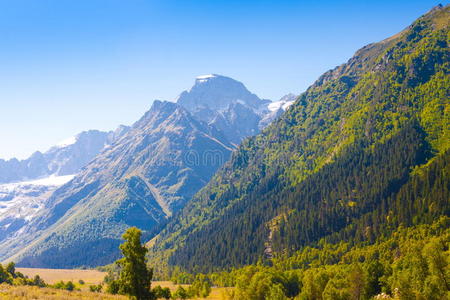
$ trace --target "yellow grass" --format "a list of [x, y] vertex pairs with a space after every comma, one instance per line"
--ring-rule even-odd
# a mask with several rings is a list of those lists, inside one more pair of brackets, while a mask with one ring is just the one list
[[234, 289], [232, 288], [215, 288], [213, 287], [211, 291], [211, 294], [205, 299], [216, 300], [225, 300], [230, 298], [227, 296], [231, 294], [229, 293]]
[[[211, 293], [207, 298], [197, 298], [199, 299], [218, 300], [227, 299], [226, 297], [228, 289], [230, 292], [233, 288], [223, 288], [213, 287], [212, 286]], [[153, 288], [159, 285], [164, 288], [167, 287], [172, 291], [170, 292], [175, 292], [179, 285], [169, 281], [152, 281], [152, 288]], [[180, 285], [187, 289], [190, 286], [187, 284], [182, 284]]]
[[128, 300], [128, 297], [123, 296], [113, 295], [102, 293], [95, 293], [84, 291], [74, 291], [70, 292], [68, 291], [49, 288], [41, 288], [29, 286], [12, 286], [5, 284], [0, 284], [0, 300], [31, 299], [54, 300], [63, 300], [68, 299], [72, 300], [77, 299], [83, 300], [90, 299], [115, 300]]
[[[104, 293], [94, 293], [86, 291], [72, 291], [72, 292], [50, 288], [41, 288], [30, 286], [12, 286], [5, 284], [0, 284], [0, 300], [31, 299], [54, 300], [64, 300], [66, 299], [71, 300], [78, 299], [82, 300], [91, 299], [114, 300], [128, 300], [127, 296], [112, 295]], [[205, 299], [212, 300], [220, 300], [227, 299], [226, 294], [227, 288], [212, 288], [212, 293]], [[171, 288], [172, 292], [179, 286], [168, 282], [154, 282], [154, 286], [159, 285]]]
[[51, 269], [29, 268], [16, 268], [16, 270], [31, 278], [38, 274], [47, 284], [53, 284], [59, 281], [71, 281], [77, 283], [80, 279], [84, 281], [86, 285], [99, 284], [103, 281], [104, 278], [107, 273], [96, 270], [89, 270], [67, 269]]
[[[112, 299], [128, 299], [127, 297], [121, 296], [116, 296], [103, 293], [92, 293], [88, 291], [90, 285], [102, 283], [106, 273], [95, 270], [59, 269], [22, 268], [16, 268], [16, 270], [31, 278], [38, 274], [47, 284], [53, 284], [60, 281], [71, 281], [75, 283], [77, 288], [81, 289], [81, 291], [75, 291], [71, 292], [63, 290], [48, 288], [41, 288], [25, 286], [11, 286], [4, 284], [0, 285], [0, 299], [53, 299], [103, 299], [107, 300]], [[216, 300], [227, 299], [226, 295], [230, 288], [217, 288], [213, 287], [210, 295], [205, 299]], [[173, 292], [180, 286], [169, 281], [152, 281], [152, 287], [158, 286], [167, 287]], [[84, 281], [84, 285], [77, 284], [80, 279]], [[187, 289], [190, 285], [182, 284], [182, 286]]]

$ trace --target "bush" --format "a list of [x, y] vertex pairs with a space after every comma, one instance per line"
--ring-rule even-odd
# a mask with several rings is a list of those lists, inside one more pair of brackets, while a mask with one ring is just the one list
[[181, 286], [179, 286], [173, 295], [173, 298], [176, 299], [188, 299], [189, 297], [189, 296], [186, 290]]
[[154, 295], [157, 299], [170, 299], [171, 297], [171, 293], [170, 289], [166, 287], [167, 288], [163, 288], [159, 285], [152, 289], [152, 291]]
[[35, 275], [34, 279], [33, 277], [33, 283], [32, 285], [40, 287], [45, 287], [46, 285], [46, 284], [42, 278], [38, 275]]
[[100, 284], [96, 285], [91, 285], [89, 286], [89, 290], [92, 292], [101, 292], [103, 286]]
[[45, 287], [46, 285], [44, 281], [37, 275], [32, 279], [30, 279], [26, 276], [19, 272], [16, 272], [15, 267], [15, 263], [11, 262], [5, 267], [3, 267], [0, 263], [0, 284], [4, 283], [12, 285], [27, 285], [32, 286]]
[[0, 263], [0, 284], [3, 283], [5, 283], [12, 284], [13, 278], [11, 274], [7, 272], [7, 271]]
[[205, 298], [210, 294], [211, 290], [211, 285], [209, 280], [206, 276], [202, 274], [198, 274], [195, 279], [191, 286], [189, 287], [188, 292], [189, 297], [200, 297]]
[[53, 288], [65, 290], [72, 291], [75, 289], [75, 286], [72, 281], [68, 281], [66, 284], [64, 281], [59, 281], [61, 282], [58, 282], [52, 286]]

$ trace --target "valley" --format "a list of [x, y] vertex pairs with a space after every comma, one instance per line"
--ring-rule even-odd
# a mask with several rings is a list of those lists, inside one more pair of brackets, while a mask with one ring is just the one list
[[[17, 271], [31, 278], [38, 275], [49, 284], [54, 284], [60, 281], [71, 281], [75, 283], [76, 288], [81, 290], [72, 292], [70, 291], [57, 290], [50, 288], [22, 287], [10, 287], [6, 285], [0, 285], [0, 299], [34, 299], [42, 297], [48, 297], [45, 299], [60, 299], [61, 296], [67, 299], [127, 299], [127, 297], [115, 295], [111, 295], [106, 293], [95, 293], [89, 292], [89, 286], [92, 285], [102, 284], [107, 272], [95, 270], [69, 269], [54, 269], [32, 268], [17, 268]], [[202, 299], [218, 300], [227, 299], [227, 295], [233, 290], [230, 288], [212, 287], [211, 294], [207, 297]], [[168, 288], [174, 293], [179, 285], [187, 289], [190, 284], [175, 284], [170, 281], [152, 281], [152, 286], [160, 286], [164, 288]], [[84, 284], [79, 284], [81, 280]]]
[[323, 73], [303, 92], [297, 95], [290, 93], [274, 101], [259, 97], [238, 80], [215, 73], [197, 76], [191, 86], [170, 100], [149, 100], [147, 110], [129, 126], [121, 125], [114, 131], [87, 130], [72, 137], [42, 153], [38, 151], [26, 159], [0, 160], [0, 299], [120, 299], [329, 300], [419, 299], [442, 300], [450, 296], [450, 5], [436, 5], [397, 34], [361, 47], [346, 62]]

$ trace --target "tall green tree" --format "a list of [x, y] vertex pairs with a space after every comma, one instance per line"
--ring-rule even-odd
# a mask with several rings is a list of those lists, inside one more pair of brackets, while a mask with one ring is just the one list
[[133, 299], [140, 300], [155, 299], [151, 289], [152, 270], [147, 268], [146, 254], [148, 250], [145, 246], [141, 244], [141, 231], [135, 227], [131, 227], [122, 236], [125, 241], [120, 247], [121, 250], [124, 257], [115, 262], [120, 268], [119, 278], [110, 283], [114, 288], [108, 290], [116, 291], [120, 294], [128, 295]]

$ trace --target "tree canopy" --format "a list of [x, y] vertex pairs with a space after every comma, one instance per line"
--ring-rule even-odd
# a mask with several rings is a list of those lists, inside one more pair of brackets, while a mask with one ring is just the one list
[[119, 267], [119, 275], [117, 279], [113, 280], [109, 283], [108, 291], [114, 293], [128, 295], [135, 299], [140, 300], [155, 299], [151, 289], [152, 270], [147, 267], [147, 262], [146, 255], [148, 250], [145, 246], [141, 244], [141, 231], [135, 227], [131, 227], [122, 236], [125, 242], [119, 246], [124, 257], [116, 261], [116, 263]]

